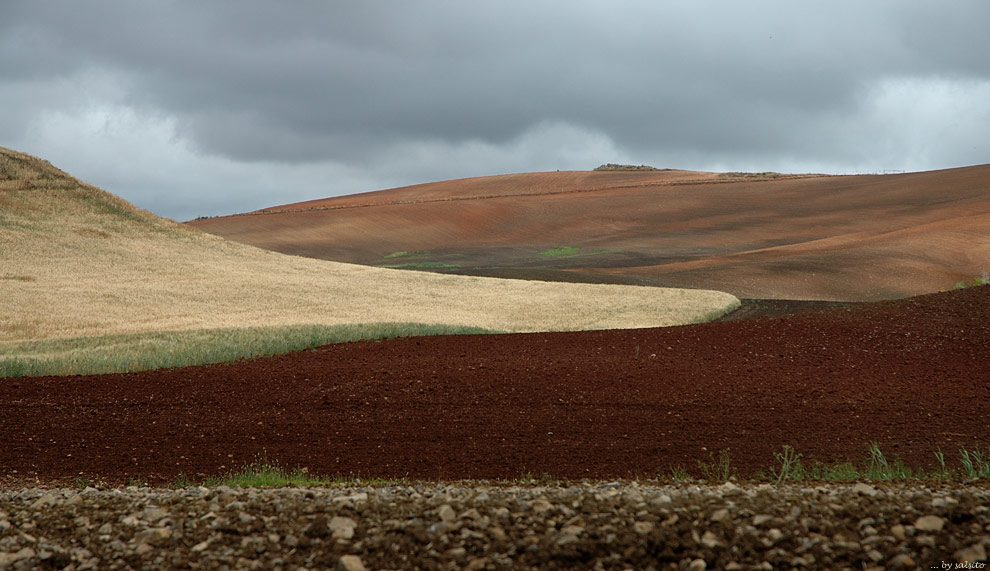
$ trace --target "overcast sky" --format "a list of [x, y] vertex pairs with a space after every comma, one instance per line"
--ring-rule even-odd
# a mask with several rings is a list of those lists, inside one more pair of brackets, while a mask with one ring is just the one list
[[65, 170], [156, 213], [179, 220], [246, 211], [277, 204], [446, 179], [502, 173], [592, 168], [608, 161], [690, 169], [844, 173], [924, 170], [990, 163], [990, 4], [987, 0], [677, 1], [409, 0], [336, 2], [326, 1], [4, 0], [0, 15], [0, 144], [45, 158]]

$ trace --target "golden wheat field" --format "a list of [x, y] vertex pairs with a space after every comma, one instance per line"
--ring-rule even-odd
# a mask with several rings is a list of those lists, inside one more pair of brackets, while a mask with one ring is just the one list
[[683, 324], [714, 318], [738, 306], [738, 299], [728, 294], [714, 291], [521, 281], [392, 270], [289, 256], [234, 243], [158, 217], [96, 187], [81, 182], [42, 160], [3, 148], [0, 159], [0, 343], [143, 332], [327, 324], [402, 322], [472, 326], [505, 332], [630, 328]]

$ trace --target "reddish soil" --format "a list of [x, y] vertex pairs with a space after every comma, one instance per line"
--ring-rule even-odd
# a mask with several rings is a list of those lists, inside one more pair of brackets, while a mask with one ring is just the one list
[[[943, 290], [990, 270], [990, 165], [894, 175], [752, 177], [683, 171], [530, 173], [449, 181], [275, 207], [255, 213], [194, 221], [189, 224], [211, 233], [283, 253], [371, 265], [399, 265], [455, 273], [550, 280], [628, 283], [723, 290], [742, 298], [865, 301], [893, 299]], [[545, 256], [541, 252], [563, 246], [580, 249], [573, 255]], [[401, 257], [385, 257], [396, 252], [411, 254]]]
[[733, 463], [744, 477], [774, 464], [773, 453], [787, 443], [811, 458], [826, 462], [864, 459], [868, 443], [875, 440], [888, 457], [899, 456], [912, 465], [932, 465], [939, 448], [955, 463], [959, 447], [990, 446], [987, 406], [990, 397], [990, 286], [799, 314], [660, 329], [424, 338], [342, 344], [269, 359], [134, 374], [0, 380], [0, 476], [43, 479], [85, 477], [124, 481], [133, 476], [152, 482], [222, 472], [264, 456], [289, 467], [307, 467], [312, 473], [423, 478], [514, 478], [526, 473], [569, 478], [651, 476], [679, 465], [698, 475], [698, 461], [727, 448]]

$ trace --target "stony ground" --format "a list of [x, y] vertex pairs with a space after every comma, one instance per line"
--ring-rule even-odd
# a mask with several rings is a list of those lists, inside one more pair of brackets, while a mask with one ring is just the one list
[[977, 484], [872, 486], [865, 484], [790, 485], [742, 484], [665, 486], [644, 482], [587, 482], [507, 487], [475, 482], [374, 487], [247, 489], [189, 487], [184, 489], [137, 488], [95, 489], [24, 488], [0, 490], [0, 569], [286, 569], [601, 569], [899, 569], [984, 568], [990, 545], [990, 486]]

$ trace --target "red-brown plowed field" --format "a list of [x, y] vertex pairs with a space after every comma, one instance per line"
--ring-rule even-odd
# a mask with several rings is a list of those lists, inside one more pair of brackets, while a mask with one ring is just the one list
[[742, 298], [871, 301], [937, 292], [990, 270], [990, 165], [894, 175], [819, 176], [742, 176], [682, 171], [529, 173], [449, 181], [276, 207], [256, 213], [194, 221], [189, 224], [226, 238], [285, 253], [369, 265], [394, 265], [456, 273], [564, 281], [601, 281], [722, 290]]
[[725, 448], [743, 477], [773, 465], [773, 453], [787, 443], [809, 457], [828, 462], [864, 458], [869, 441], [876, 440], [888, 457], [899, 456], [912, 465], [932, 465], [939, 448], [954, 462], [959, 448], [990, 445], [990, 286], [914, 298], [792, 315], [661, 329], [425, 338], [342, 344], [270, 359], [136, 374], [0, 380], [0, 468], [7, 477], [70, 478], [80, 473], [122, 482], [133, 476], [152, 481], [221, 472], [250, 462], [263, 454], [287, 467], [302, 466], [315, 473], [448, 479], [518, 477], [526, 473], [570, 478], [648, 476], [681, 465], [698, 475], [697, 461]]

